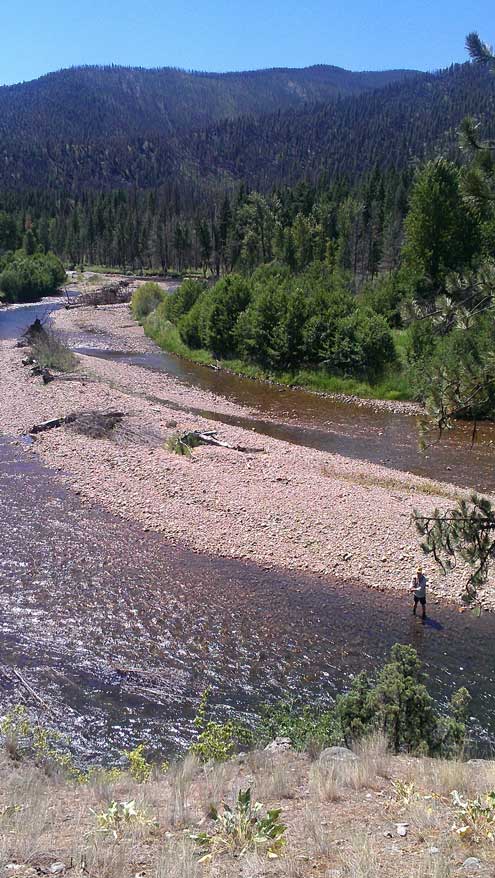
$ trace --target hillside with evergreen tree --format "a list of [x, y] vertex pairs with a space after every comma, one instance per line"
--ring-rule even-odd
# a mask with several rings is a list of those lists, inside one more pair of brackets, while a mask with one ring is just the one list
[[[179, 71], [138, 71], [116, 68], [66, 71], [23, 86], [0, 90], [0, 186], [10, 189], [48, 187], [80, 192], [85, 189], [150, 188], [172, 182], [180, 188], [200, 183], [231, 184], [241, 180], [262, 191], [304, 179], [316, 180], [323, 174], [330, 179], [343, 176], [354, 183], [377, 166], [383, 170], [402, 170], [440, 152], [452, 156], [457, 148], [457, 130], [464, 116], [474, 114], [490, 127], [495, 108], [495, 82], [484, 69], [465, 63], [435, 74], [411, 76], [373, 91], [335, 98], [337, 83], [348, 79], [331, 68], [317, 67], [299, 71], [261, 71], [250, 74], [215, 75], [184, 74]], [[385, 83], [394, 76], [390, 73], [375, 80], [371, 74], [349, 74], [362, 84]], [[176, 85], [162, 92], [165, 74]], [[192, 88], [178, 88], [180, 76]], [[105, 85], [113, 81], [120, 86], [112, 90]], [[286, 83], [294, 72], [291, 89]]]
[[245, 114], [258, 114], [297, 107], [309, 102], [327, 101], [376, 89], [418, 74], [414, 71], [402, 70], [352, 72], [338, 67], [320, 64], [304, 68], [279, 68], [230, 73], [207, 73], [168, 68], [149, 69], [118, 66], [94, 66], [76, 67], [51, 73], [32, 81], [0, 88], [0, 136], [9, 136], [15, 129], [15, 136], [31, 142], [47, 141], [81, 141], [118, 136], [134, 136], [154, 133], [169, 134], [179, 129], [203, 126], [219, 120]]

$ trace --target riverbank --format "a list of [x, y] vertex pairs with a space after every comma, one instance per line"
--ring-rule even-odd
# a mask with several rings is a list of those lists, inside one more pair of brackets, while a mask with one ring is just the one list
[[374, 385], [355, 379], [349, 379], [326, 375], [319, 371], [300, 370], [295, 373], [277, 373], [273, 375], [254, 365], [238, 359], [219, 360], [206, 350], [196, 350], [189, 347], [183, 342], [176, 327], [170, 322], [165, 330], [160, 323], [155, 326], [153, 312], [144, 323], [145, 333], [164, 350], [197, 364], [223, 370], [224, 372], [242, 376], [272, 385], [288, 388], [305, 390], [321, 397], [369, 407], [375, 410], [382, 409], [414, 415], [425, 415], [425, 410], [420, 404], [411, 400], [411, 393], [405, 381], [396, 376], [389, 377]]
[[[416, 563], [422, 558], [411, 516], [414, 509], [428, 514], [436, 505], [444, 509], [458, 497], [459, 489], [374, 465], [291, 445], [235, 426], [219, 424], [205, 417], [180, 410], [184, 407], [245, 415], [250, 413], [223, 398], [183, 384], [171, 376], [157, 374], [126, 363], [80, 356], [80, 368], [73, 380], [56, 380], [43, 387], [21, 363], [22, 351], [6, 340], [2, 345], [4, 383], [0, 430], [11, 435], [24, 433], [34, 423], [79, 410], [119, 409], [127, 415], [110, 439], [93, 440], [64, 428], [39, 435], [34, 446], [42, 461], [58, 470], [60, 479], [83, 498], [198, 551], [253, 561], [268, 568], [283, 567], [361, 583], [373, 589], [404, 591]], [[95, 347], [142, 351], [153, 345], [133, 321], [126, 306], [56, 311], [53, 323], [73, 346], [90, 332]], [[166, 449], [165, 443], [176, 431], [217, 429], [222, 440], [252, 449], [246, 453], [225, 449], [203, 447], [195, 450], [191, 459], [179, 457]], [[458, 569], [446, 579], [432, 563], [424, 565], [431, 584], [431, 600], [460, 599], [465, 571]], [[495, 596], [492, 584], [483, 591], [483, 606], [494, 608]]]
[[[157, 769], [143, 783], [127, 772], [95, 772], [89, 783], [81, 785], [50, 776], [29, 762], [14, 763], [4, 752], [0, 757], [1, 793], [0, 864], [11, 878], [33, 878], [40, 874], [127, 878], [291, 878], [396, 878], [398, 873], [418, 877], [476, 875], [480, 878], [492, 877], [495, 861], [489, 826], [481, 818], [462, 836], [456, 832], [464, 817], [453, 801], [453, 790], [469, 801], [494, 789], [495, 762], [460, 763], [404, 756], [392, 757], [372, 743], [361, 747], [356, 754], [327, 752], [313, 762], [303, 753], [254, 751], [220, 764], [200, 765], [190, 756], [163, 772]], [[280, 809], [282, 843], [273, 858], [267, 856], [268, 841], [259, 836], [257, 849], [247, 838], [222, 833], [221, 824], [213, 819], [214, 807], [222, 814], [224, 801], [236, 811], [239, 790], [250, 789], [252, 800], [262, 803], [262, 818], [270, 808]], [[209, 853], [191, 838], [199, 832], [217, 836], [210, 855], [200, 864], [200, 855]]]

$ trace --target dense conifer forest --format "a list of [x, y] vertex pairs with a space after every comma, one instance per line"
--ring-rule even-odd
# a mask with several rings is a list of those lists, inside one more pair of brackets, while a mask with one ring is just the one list
[[[62, 276], [56, 258], [71, 267], [103, 265], [131, 272], [196, 272], [208, 286], [196, 282], [183, 297], [158, 306], [147, 329], [165, 345], [252, 364], [269, 372], [309, 372], [387, 385], [387, 395], [426, 397], [439, 390], [432, 404], [446, 422], [452, 413], [483, 415], [492, 412], [491, 374], [485, 360], [495, 341], [486, 309], [478, 306], [487, 297], [495, 240], [492, 193], [495, 80], [487, 64], [465, 63], [431, 75], [396, 71], [376, 75], [352, 74], [329, 67], [218, 75], [92, 67], [63, 72], [0, 91], [4, 114], [1, 140], [3, 185], [0, 191], [0, 287], [10, 300], [41, 294]], [[438, 382], [460, 362], [466, 367], [459, 380]], [[53, 101], [54, 115], [46, 115], [47, 95]], [[89, 108], [94, 105], [92, 130], [87, 129]], [[190, 108], [200, 102], [199, 115]]]

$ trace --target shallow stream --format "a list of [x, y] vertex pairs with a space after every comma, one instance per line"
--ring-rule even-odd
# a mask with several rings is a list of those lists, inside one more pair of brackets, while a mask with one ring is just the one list
[[[191, 721], [200, 693], [211, 683], [219, 716], [237, 715], [254, 709], [262, 701], [291, 693], [329, 699], [360, 669], [380, 665], [394, 642], [412, 643], [423, 659], [435, 695], [443, 702], [456, 687], [466, 685], [474, 696], [472, 711], [481, 741], [495, 740], [495, 618], [485, 615], [478, 619], [455, 609], [431, 604], [428, 625], [411, 616], [408, 598], [368, 590], [326, 578], [262, 569], [257, 565], [201, 555], [167, 542], [164, 538], [82, 502], [58, 482], [17, 439], [0, 437], [0, 526], [2, 531], [0, 569], [0, 708], [14, 703], [22, 692], [14, 667], [47, 703], [51, 714], [89, 757], [114, 754], [120, 748], [144, 739], [165, 752], [188, 743], [192, 730]], [[209, 370], [201, 370], [171, 359], [181, 379], [199, 383], [253, 408], [260, 412], [254, 429], [295, 432], [291, 441], [310, 434], [304, 444], [327, 441], [330, 449], [366, 459], [386, 459], [387, 465], [417, 471], [411, 461], [412, 438], [406, 443], [404, 429], [414, 433], [414, 418], [345, 406], [296, 392], [263, 387]], [[480, 466], [493, 466], [493, 452], [488, 444], [472, 453], [461, 440], [447, 440], [449, 462], [464, 461], [463, 478], [473, 482]], [[32, 310], [11, 312], [16, 336], [32, 318]], [[0, 331], [6, 332], [6, 312], [0, 312]], [[439, 447], [437, 467], [448, 467]], [[160, 370], [170, 361], [158, 353]], [[146, 356], [146, 368], [157, 368]]]

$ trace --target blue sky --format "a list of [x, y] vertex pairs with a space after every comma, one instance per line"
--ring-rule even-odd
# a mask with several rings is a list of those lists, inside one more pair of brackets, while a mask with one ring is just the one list
[[249, 69], [273, 66], [303, 66], [315, 63], [328, 63], [353, 69], [378, 69], [405, 67], [431, 70], [465, 59], [464, 36], [471, 30], [478, 30], [487, 42], [495, 41], [493, 3], [486, 0], [369, 0], [232, 0], [209, 2], [183, 2], [163, 0], [24, 0], [18, 7], [4, 0], [1, 16], [2, 44], [0, 55], [0, 84], [30, 79], [59, 68], [80, 64], [113, 63], [146, 66], [174, 66], [215, 71]]

